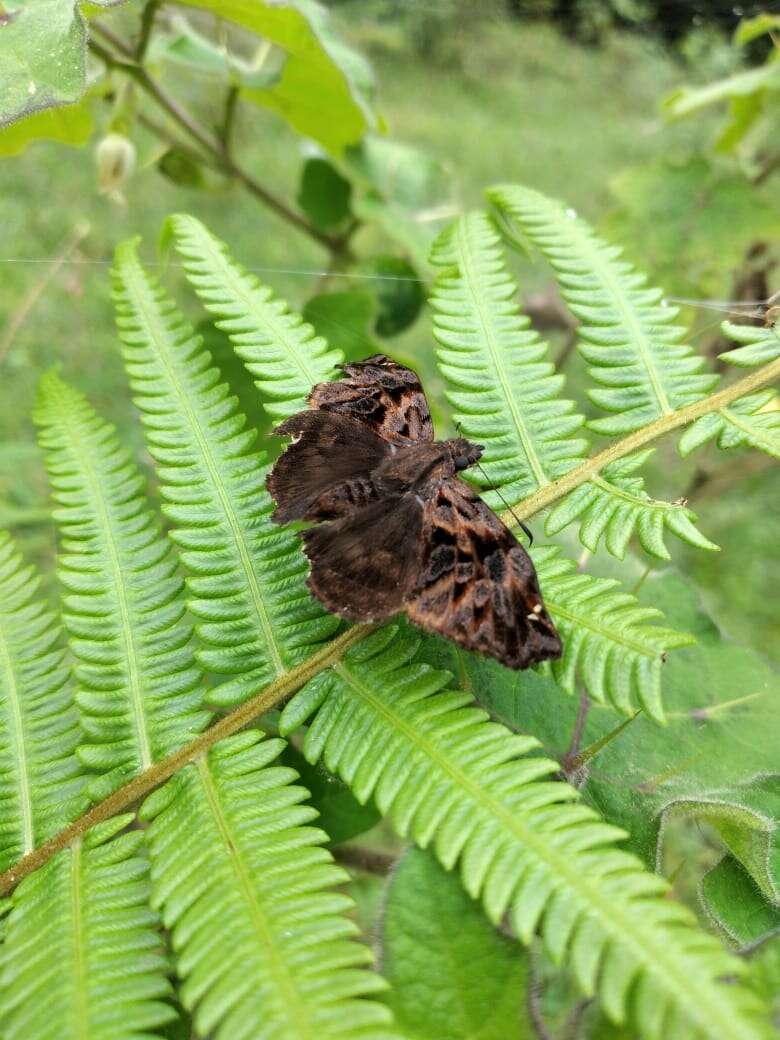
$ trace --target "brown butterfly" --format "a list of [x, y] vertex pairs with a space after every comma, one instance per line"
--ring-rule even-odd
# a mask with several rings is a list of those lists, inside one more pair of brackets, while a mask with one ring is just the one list
[[300, 520], [316, 521], [317, 525], [303, 532], [304, 548], [312, 566], [308, 586], [328, 609], [351, 621], [379, 621], [405, 610], [411, 622], [518, 669], [561, 655], [561, 641], [543, 605], [532, 561], [512, 533], [457, 473], [475, 464], [484, 449], [461, 437], [435, 443], [429, 408], [417, 374], [381, 354], [341, 367], [347, 378], [314, 386], [307, 400], [311, 410], [299, 413], [277, 427], [274, 433], [294, 438], [272, 469], [266, 485], [278, 505], [272, 517], [279, 524]]

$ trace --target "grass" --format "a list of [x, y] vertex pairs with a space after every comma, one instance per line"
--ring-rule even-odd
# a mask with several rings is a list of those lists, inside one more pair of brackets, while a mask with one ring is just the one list
[[[141, 438], [121, 368], [113, 325], [108, 268], [115, 243], [132, 234], [144, 236], [143, 254], [154, 263], [156, 239], [165, 216], [174, 209], [193, 212], [230, 243], [236, 255], [250, 267], [275, 269], [260, 274], [298, 308], [317, 290], [317, 274], [284, 272], [319, 270], [327, 259], [320, 248], [272, 216], [236, 186], [213, 177], [207, 191], [173, 185], [156, 170], [159, 148], [151, 136], [134, 132], [140, 159], [123, 208], [97, 194], [92, 152], [39, 142], [20, 158], [0, 160], [0, 228], [2, 232], [0, 322], [7, 327], [47, 272], [49, 262], [82, 221], [91, 227], [72, 262], [66, 262], [21, 324], [0, 367], [0, 524], [11, 526], [38, 560], [49, 560], [53, 547], [46, 517], [46, 487], [29, 417], [39, 375], [53, 364], [83, 389], [140, 452]], [[451, 171], [460, 205], [479, 205], [482, 187], [499, 180], [521, 180], [562, 199], [598, 224], [614, 205], [609, 182], [625, 166], [698, 146], [709, 134], [709, 124], [694, 121], [667, 128], [658, 117], [658, 99], [686, 75], [674, 59], [644, 37], [612, 35], [600, 49], [575, 46], [544, 25], [484, 21], [450, 37], [436, 61], [425, 63], [396, 31], [353, 18], [348, 31], [358, 46], [368, 50], [379, 79], [379, 106], [393, 136], [421, 147], [443, 161]], [[715, 558], [676, 549], [675, 556], [696, 578], [729, 631], [764, 651], [778, 633], [769, 604], [780, 577], [766, 560], [774, 554], [768, 520], [762, 521], [779, 489], [776, 473], [755, 475], [746, 491], [737, 479], [714, 498], [701, 497], [701, 527], [728, 550]], [[252, 109], [236, 128], [239, 149], [252, 173], [284, 198], [294, 203], [302, 155], [301, 143], [275, 117]], [[441, 384], [433, 372], [431, 332], [426, 317], [385, 347], [427, 372], [430, 395], [441, 409]], [[675, 498], [687, 484], [692, 467], [664, 448], [655, 470], [654, 493]], [[524, 291], [541, 287], [549, 277], [543, 266], [519, 265]], [[582, 370], [576, 360], [570, 365], [573, 391], [581, 396]], [[187, 293], [179, 293], [195, 318], [202, 317]], [[368, 249], [375, 235], [359, 236], [357, 245]], [[174, 290], [182, 288], [175, 268], [168, 273]]]

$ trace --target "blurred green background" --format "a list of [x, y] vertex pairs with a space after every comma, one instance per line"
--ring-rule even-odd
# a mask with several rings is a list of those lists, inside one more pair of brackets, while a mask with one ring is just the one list
[[[369, 60], [377, 79], [377, 104], [390, 141], [410, 144], [441, 163], [448, 188], [434, 220], [480, 203], [482, 189], [497, 181], [518, 181], [560, 198], [625, 247], [630, 257], [672, 296], [727, 299], [739, 286], [778, 288], [770, 279], [780, 230], [780, 175], [757, 169], [761, 148], [722, 148], [724, 106], [707, 107], [686, 120], [668, 121], [661, 101], [683, 85], [705, 84], [764, 62], [767, 52], [735, 47], [727, 23], [693, 17], [674, 34], [636, 24], [641, 5], [579, 4], [568, 18], [562, 4], [393, 3], [340, 2], [330, 12], [342, 37]], [[191, 211], [230, 244], [234, 255], [300, 310], [318, 291], [376, 289], [376, 266], [325, 276], [329, 256], [318, 245], [262, 206], [236, 183], [216, 174], [189, 177], [166, 166], [158, 137], [135, 124], [136, 166], [118, 201], [98, 191], [93, 139], [79, 150], [48, 141], [34, 143], [20, 156], [0, 157], [0, 525], [9, 526], [38, 561], [48, 561], [52, 551], [45, 479], [30, 417], [39, 375], [56, 363], [142, 455], [141, 437], [121, 368], [111, 309], [110, 262], [117, 241], [141, 234], [143, 257], [158, 264], [157, 242], [164, 219], [170, 211]], [[723, 455], [711, 447], [682, 462], [669, 442], [658, 447], [649, 475], [650, 494], [669, 499], [688, 497], [704, 533], [724, 549], [709, 555], [670, 540], [675, 564], [693, 577], [716, 620], [731, 637], [780, 660], [777, 533], [780, 475], [769, 459], [745, 452]], [[242, 107], [232, 138], [245, 168], [295, 207], [304, 162], [313, 150], [272, 112]], [[358, 357], [380, 347], [422, 371], [440, 429], [446, 424], [446, 407], [435, 371], [428, 315], [423, 311], [418, 320], [391, 338], [365, 335], [332, 314], [320, 319]], [[588, 412], [584, 373], [576, 352], [570, 352], [548, 270], [530, 260], [516, 265], [522, 291], [565, 364], [568, 391]], [[174, 65], [162, 67], [161, 80], [209, 125], [220, 116], [215, 92]], [[689, 306], [682, 311], [696, 343], [715, 356], [720, 315]], [[352, 247], [360, 256], [404, 252], [374, 223], [356, 234]], [[164, 276], [194, 322], [204, 318], [172, 263]], [[97, 134], [108, 129], [112, 102], [96, 102]], [[251, 409], [251, 394], [234, 365], [230, 374]], [[206, 328], [219, 359], [228, 357], [218, 334]]]

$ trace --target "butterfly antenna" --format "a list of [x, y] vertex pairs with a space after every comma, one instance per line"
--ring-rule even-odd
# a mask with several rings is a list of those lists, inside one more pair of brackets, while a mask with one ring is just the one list
[[[490, 483], [490, 478], [478, 459], [475, 464], [482, 475], [488, 483], [486, 490], [495, 491], [498, 496], [505, 507], [529, 539], [529, 547], [533, 546], [534, 537], [532, 532], [526, 524], [518, 517], [513, 508], [506, 500], [497, 485]], [[459, 421], [455, 419], [455, 427], [458, 433], [462, 433], [462, 428]]]

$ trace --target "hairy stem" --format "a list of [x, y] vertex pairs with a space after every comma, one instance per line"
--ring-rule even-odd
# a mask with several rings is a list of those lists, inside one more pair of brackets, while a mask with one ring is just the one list
[[8, 894], [22, 879], [41, 867], [52, 857], [79, 839], [94, 826], [132, 807], [180, 769], [204, 754], [218, 741], [234, 734], [271, 709], [322, 670], [334, 663], [353, 645], [372, 630], [372, 626], [356, 625], [275, 681], [210, 727], [188, 744], [155, 763], [20, 860], [0, 876], [0, 896]]
[[[89, 46], [95, 55], [109, 67], [118, 69], [133, 79], [144, 92], [182, 129], [216, 161], [222, 171], [236, 178], [242, 186], [274, 213], [306, 234], [334, 254], [343, 253], [343, 243], [339, 237], [333, 237], [321, 232], [303, 216], [288, 206], [239, 165], [226, 149], [222, 140], [208, 131], [171, 95], [152, 77], [144, 66], [136, 61], [134, 54], [121, 38], [97, 22], [92, 22]], [[95, 38], [95, 34], [111, 46], [110, 50]]]
[[524, 520], [546, 508], [599, 473], [612, 462], [631, 454], [657, 439], [674, 430], [686, 425], [707, 414], [720, 410], [736, 400], [780, 379], [780, 358], [744, 377], [728, 387], [676, 411], [669, 413], [611, 445], [554, 481], [543, 486], [536, 492], [502, 515], [501, 519], [509, 526], [520, 520]]

